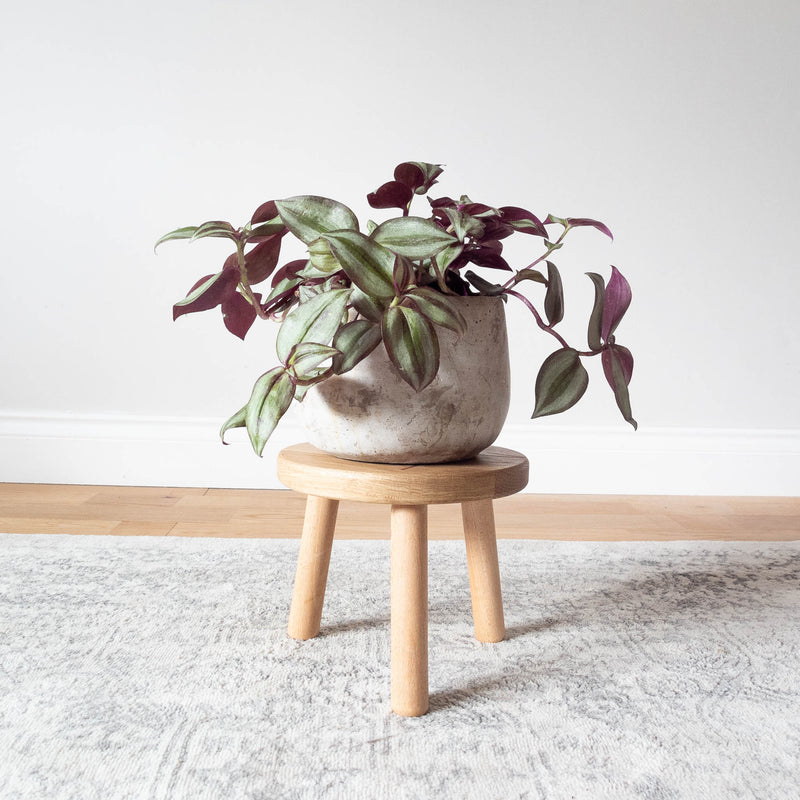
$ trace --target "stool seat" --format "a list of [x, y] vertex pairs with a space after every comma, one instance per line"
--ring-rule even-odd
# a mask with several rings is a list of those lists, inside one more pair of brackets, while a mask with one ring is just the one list
[[499, 498], [517, 493], [527, 485], [529, 467], [527, 457], [515, 451], [499, 447], [489, 447], [476, 457], [466, 461], [441, 464], [401, 465], [372, 463], [346, 460], [326, 454], [309, 444], [298, 444], [282, 450], [278, 456], [277, 469], [279, 479], [286, 486], [307, 495], [381, 504], [422, 505], [461, 503], [469, 501]]
[[307, 443], [283, 449], [278, 456], [278, 478], [288, 487], [308, 496], [287, 631], [291, 638], [304, 640], [315, 637], [319, 632], [338, 507], [340, 499], [391, 505], [391, 707], [402, 716], [420, 716], [428, 711], [428, 630], [427, 505], [432, 504], [461, 504], [476, 639], [483, 642], [500, 642], [505, 632], [492, 500], [520, 491], [528, 481], [528, 461], [521, 453], [498, 447], [488, 448], [472, 460], [444, 464], [393, 465], [351, 461], [328, 455]]

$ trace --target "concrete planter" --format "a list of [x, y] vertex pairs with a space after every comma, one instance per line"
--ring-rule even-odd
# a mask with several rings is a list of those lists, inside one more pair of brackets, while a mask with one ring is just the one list
[[471, 458], [493, 443], [501, 431], [509, 408], [510, 378], [507, 337], [503, 302], [498, 298], [478, 296], [457, 299], [468, 324], [468, 331], [459, 341], [452, 331], [438, 327], [441, 362], [437, 378], [418, 394], [399, 377], [381, 345], [350, 372], [330, 379], [312, 388], [300, 406], [311, 444], [330, 454], [352, 460], [383, 463], [440, 463]]

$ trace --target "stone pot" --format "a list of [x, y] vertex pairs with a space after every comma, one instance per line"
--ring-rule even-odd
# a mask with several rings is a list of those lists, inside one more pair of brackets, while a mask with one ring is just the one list
[[496, 297], [475, 296], [456, 298], [469, 329], [460, 339], [452, 331], [436, 326], [440, 347], [440, 368], [434, 381], [419, 393], [402, 380], [391, 363], [382, 344], [350, 372], [329, 379], [310, 389], [301, 405], [303, 418], [311, 444], [328, 453], [346, 459], [369, 462], [407, 464], [440, 463], [472, 458], [495, 441], [501, 430], [508, 412], [510, 395], [510, 374], [507, 337], [503, 301]]

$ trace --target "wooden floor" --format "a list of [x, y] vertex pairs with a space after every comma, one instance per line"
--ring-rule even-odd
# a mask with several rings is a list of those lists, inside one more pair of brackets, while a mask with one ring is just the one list
[[[10, 533], [47, 533], [225, 537], [295, 537], [300, 535], [305, 498], [290, 491], [88, 486], [0, 483], [0, 531]], [[800, 498], [698, 497], [522, 494], [494, 501], [498, 538], [589, 540], [687, 540], [708, 539], [774, 541], [800, 539]], [[340, 538], [388, 538], [389, 510], [386, 506], [341, 502], [336, 536]], [[431, 538], [451, 539], [463, 536], [458, 506], [430, 506], [429, 531]]]

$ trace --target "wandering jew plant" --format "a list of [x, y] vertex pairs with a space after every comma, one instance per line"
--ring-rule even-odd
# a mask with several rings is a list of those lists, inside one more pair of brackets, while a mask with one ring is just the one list
[[[254, 449], [260, 456], [268, 438], [294, 398], [301, 401], [310, 387], [334, 375], [345, 374], [382, 343], [401, 378], [420, 392], [435, 378], [439, 367], [438, 326], [462, 333], [466, 324], [457, 297], [476, 294], [519, 299], [530, 311], [537, 325], [556, 340], [559, 347], [545, 359], [536, 377], [534, 418], [563, 412], [576, 404], [586, 391], [589, 377], [581, 359], [598, 355], [622, 416], [636, 429], [627, 392], [634, 364], [630, 350], [616, 342], [615, 332], [631, 301], [629, 281], [612, 265], [608, 284], [597, 272], [586, 273], [594, 284], [595, 300], [588, 320], [587, 349], [572, 348], [555, 328], [565, 315], [561, 274], [551, 258], [574, 228], [592, 227], [613, 239], [610, 229], [595, 219], [547, 216], [543, 221], [530, 211], [514, 206], [490, 206], [467, 198], [427, 197], [429, 217], [410, 215], [410, 206], [417, 195], [426, 195], [442, 172], [441, 165], [406, 161], [396, 167], [393, 178], [366, 197], [374, 209], [399, 209], [402, 213], [378, 224], [369, 221], [364, 234], [353, 211], [339, 202], [319, 196], [297, 196], [263, 203], [242, 228], [221, 220], [180, 228], [161, 237], [155, 245], [174, 239], [227, 238], [236, 246], [217, 273], [201, 278], [173, 308], [173, 317], [220, 307], [226, 329], [243, 340], [257, 317], [280, 322], [276, 346], [279, 364], [257, 379], [248, 402], [222, 425], [221, 438], [231, 428], [246, 427]], [[539, 238], [543, 252], [521, 269], [512, 269], [503, 256], [503, 239], [517, 233]], [[289, 233], [305, 244], [308, 256], [279, 265], [283, 240]], [[492, 282], [475, 273], [470, 266], [511, 274], [504, 282]], [[538, 285], [541, 311], [520, 289]], [[254, 290], [270, 277], [269, 292]]]

